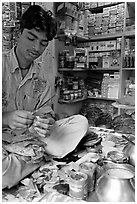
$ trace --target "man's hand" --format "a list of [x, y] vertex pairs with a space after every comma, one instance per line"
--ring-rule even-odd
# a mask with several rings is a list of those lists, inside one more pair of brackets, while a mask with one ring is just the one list
[[12, 129], [22, 128], [26, 128], [32, 124], [34, 119], [34, 117], [31, 112], [22, 110], [14, 110], [16, 111], [11, 111], [3, 113], [2, 118], [3, 125], [7, 125]]
[[33, 129], [40, 135], [38, 136], [45, 137], [46, 137], [50, 135], [52, 130], [53, 130], [55, 122], [55, 121], [54, 119], [50, 117], [46, 118], [42, 118], [38, 116], [36, 116], [36, 117], [33, 124]]

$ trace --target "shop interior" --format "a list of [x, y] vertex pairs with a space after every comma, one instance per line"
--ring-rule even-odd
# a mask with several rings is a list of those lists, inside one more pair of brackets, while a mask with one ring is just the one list
[[[51, 86], [51, 105], [55, 113], [58, 120], [66, 120], [76, 115], [82, 115], [88, 120], [88, 133], [85, 134], [78, 140], [66, 152], [59, 157], [47, 156], [45, 165], [41, 167], [25, 178], [16, 186], [10, 189], [4, 189], [2, 193], [3, 201], [8, 202], [65, 202], [135, 202], [135, 2], [103, 2], [98, 2], [2, 2], [2, 52], [9, 50], [16, 44], [18, 37], [19, 20], [21, 15], [27, 10], [29, 6], [35, 4], [39, 5], [46, 10], [51, 10], [57, 21], [57, 34], [37, 61], [44, 69]], [[78, 139], [79, 131], [74, 136]]]

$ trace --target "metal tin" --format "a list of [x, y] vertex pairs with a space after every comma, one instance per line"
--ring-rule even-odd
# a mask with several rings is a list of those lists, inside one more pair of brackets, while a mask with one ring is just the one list
[[81, 163], [80, 166], [80, 171], [87, 174], [88, 178], [87, 184], [88, 192], [90, 192], [94, 190], [95, 178], [95, 174], [96, 164], [95, 164], [88, 162], [83, 162], [85, 163]]
[[120, 163], [128, 163], [128, 158], [123, 152], [117, 151], [110, 151], [109, 153], [108, 151], [107, 158], [107, 159], [113, 161], [111, 162]]
[[87, 195], [87, 191], [88, 193], [87, 188], [87, 174], [86, 174], [82, 172], [77, 172], [71, 171], [69, 180], [69, 195], [74, 198], [79, 199], [86, 199]]

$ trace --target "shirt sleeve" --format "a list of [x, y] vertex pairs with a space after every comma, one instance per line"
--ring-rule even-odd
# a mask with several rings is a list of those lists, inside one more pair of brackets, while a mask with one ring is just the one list
[[25, 161], [18, 157], [14, 154], [7, 154], [5, 150], [3, 148], [2, 159], [2, 189], [7, 188], [5, 187], [10, 188], [16, 185], [21, 180], [26, 176], [33, 172], [35, 170], [43, 164], [41, 162], [37, 164], [29, 163], [25, 162]]

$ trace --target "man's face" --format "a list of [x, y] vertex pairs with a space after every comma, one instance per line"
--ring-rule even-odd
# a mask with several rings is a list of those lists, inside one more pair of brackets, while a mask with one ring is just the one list
[[35, 29], [27, 30], [29, 29], [24, 29], [21, 35], [20, 35], [18, 43], [17, 50], [24, 59], [31, 62], [32, 61], [39, 57], [44, 51], [45, 49], [48, 45], [48, 41], [46, 35], [44, 31], [38, 31]]

